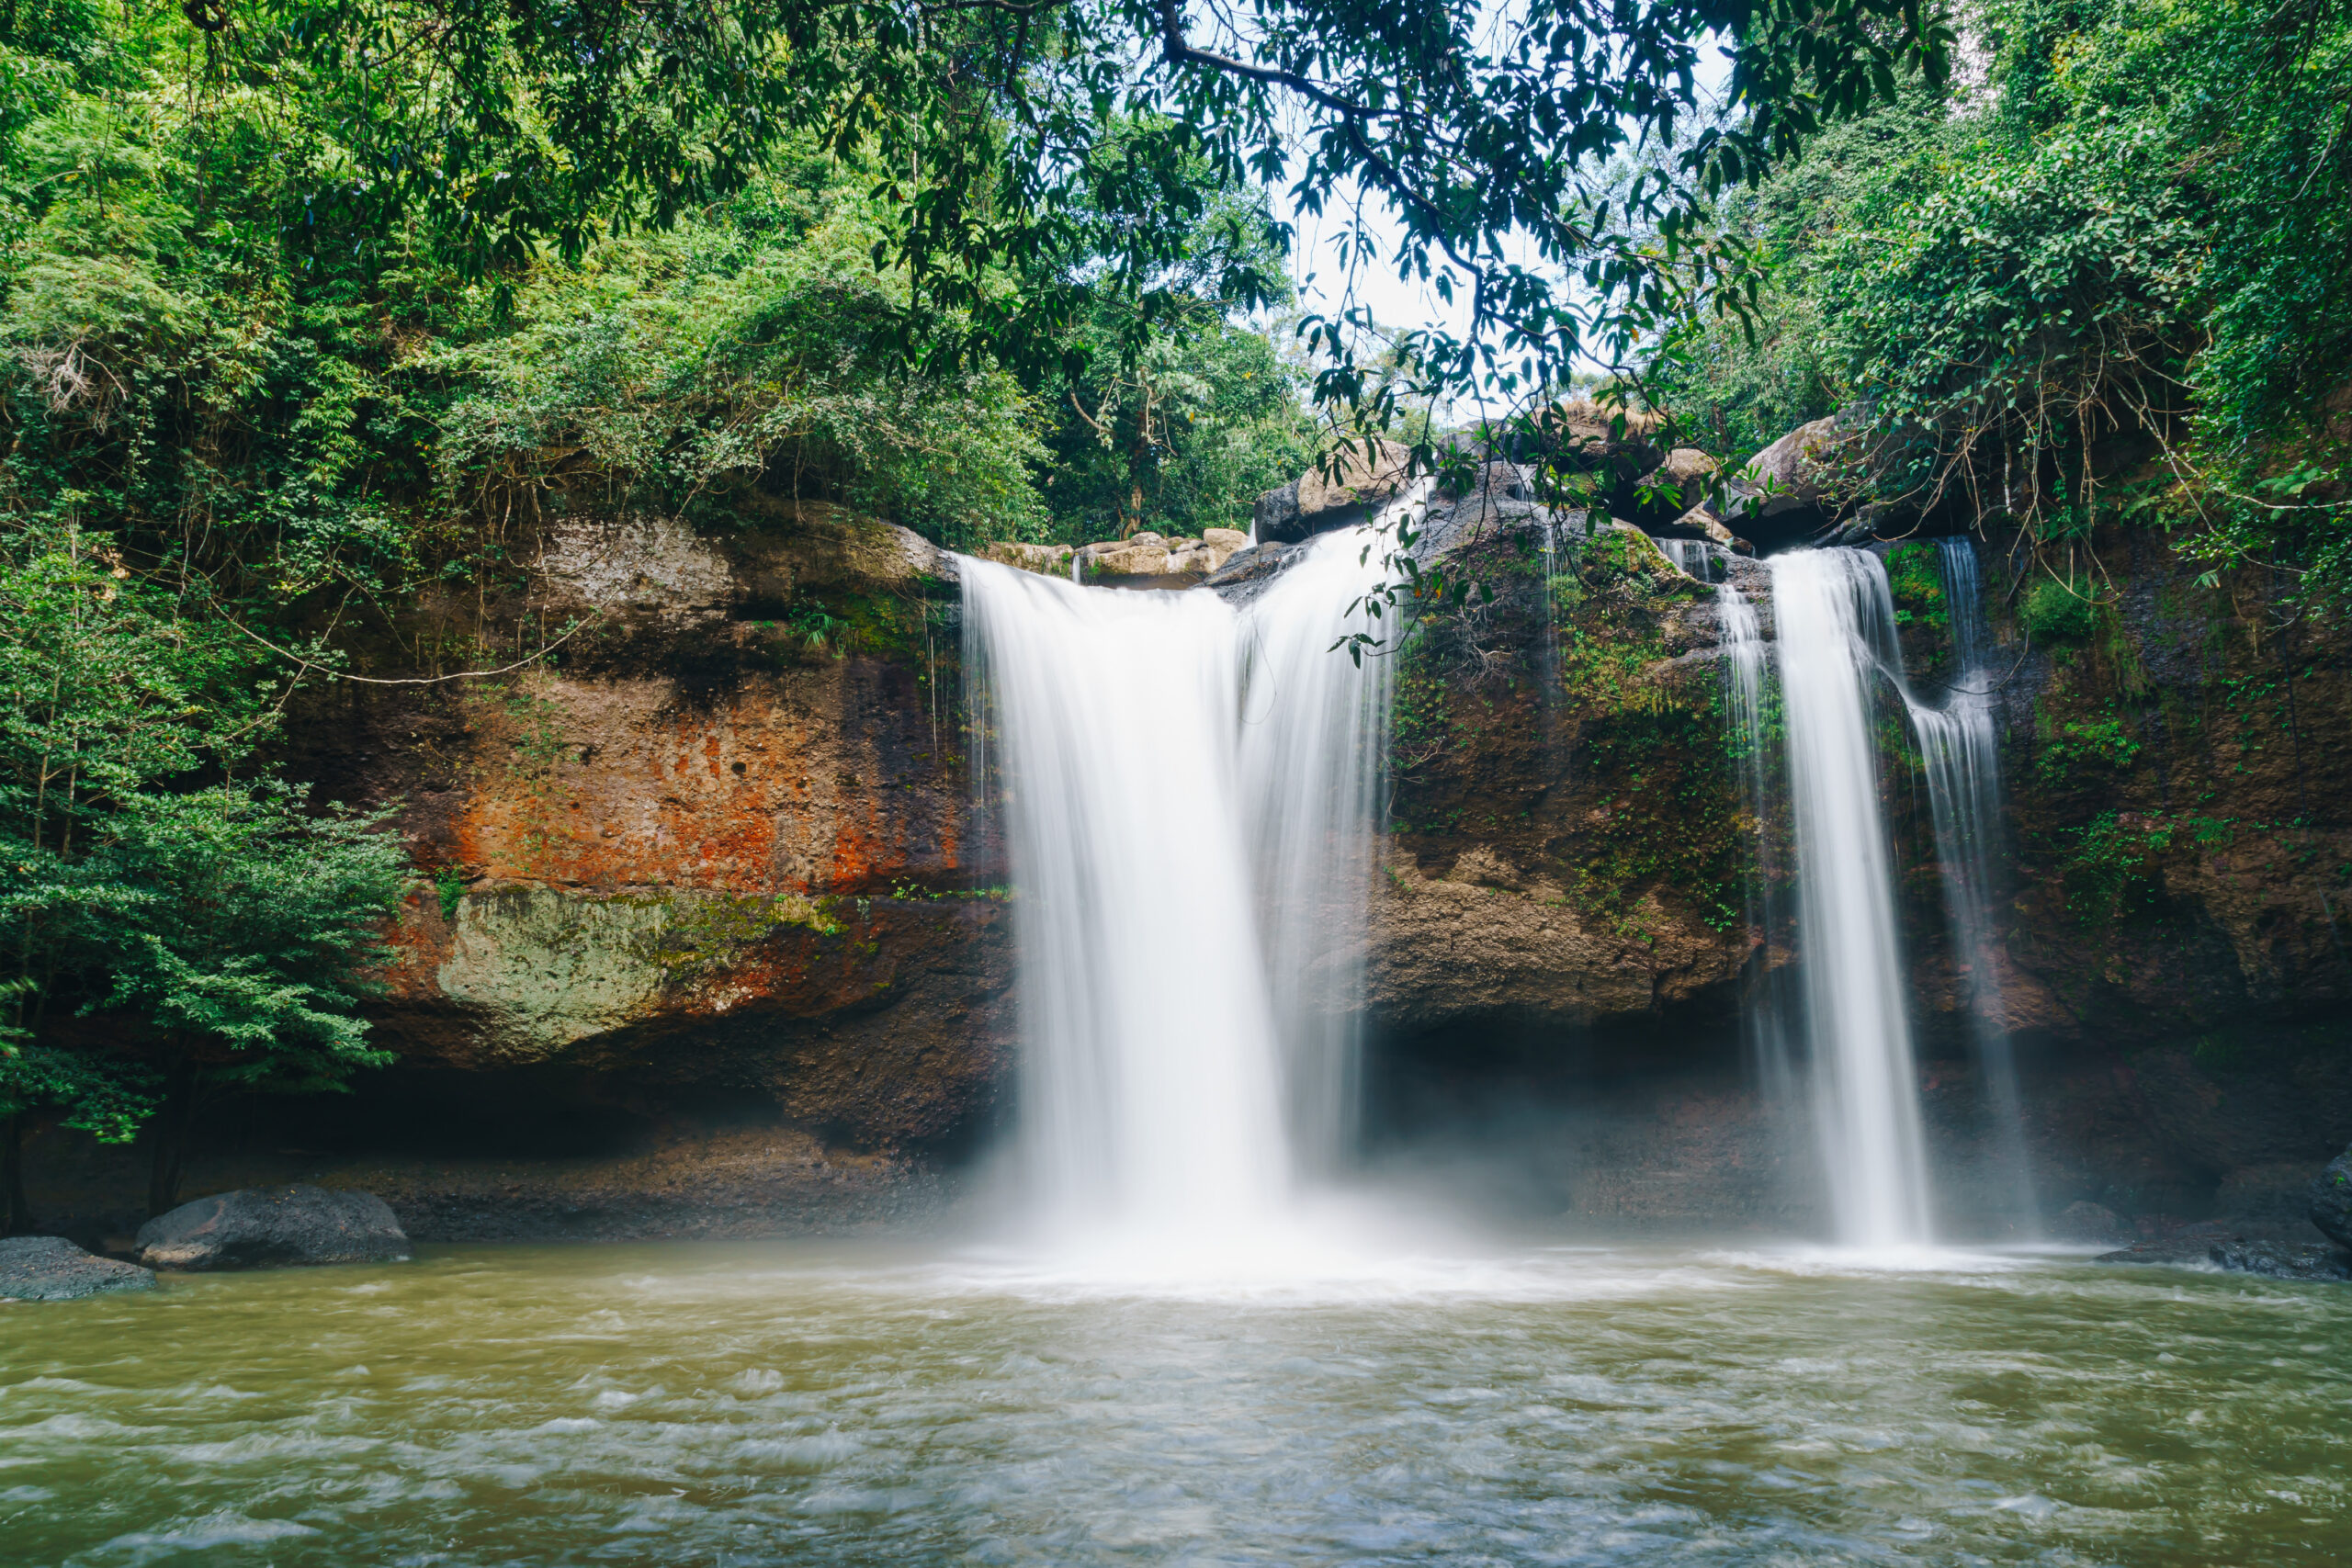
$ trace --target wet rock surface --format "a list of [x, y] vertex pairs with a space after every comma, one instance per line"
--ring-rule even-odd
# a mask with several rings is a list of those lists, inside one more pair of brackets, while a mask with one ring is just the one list
[[925, 1229], [938, 1219], [959, 1189], [955, 1181], [919, 1161], [825, 1149], [808, 1136], [786, 1130], [748, 1129], [683, 1139], [618, 1156], [533, 1161], [470, 1157], [429, 1163], [378, 1161], [351, 1169], [393, 1203], [410, 1235], [419, 1241], [707, 1239], [858, 1235]]
[[1361, 521], [1374, 505], [1397, 494], [1408, 481], [1408, 449], [1397, 443], [1381, 439], [1368, 455], [1359, 444], [1339, 451], [1329, 475], [1315, 468], [1288, 484], [1261, 495], [1255, 504], [1253, 519], [1257, 538], [1262, 543], [1296, 544], [1317, 534]]
[[2336, 1247], [2256, 1241], [2234, 1241], [2214, 1245], [2207, 1254], [2211, 1261], [2224, 1271], [2248, 1273], [2282, 1280], [2336, 1282], [2352, 1280], [2352, 1256]]
[[2332, 1246], [2312, 1245], [2281, 1237], [2242, 1235], [2227, 1222], [2208, 1222], [2186, 1225], [2164, 1236], [2147, 1239], [2098, 1257], [2102, 1263], [2202, 1267], [2282, 1280], [2332, 1282], [2352, 1280], [2352, 1255]]
[[153, 1290], [156, 1282], [153, 1270], [125, 1262], [93, 1255], [62, 1237], [52, 1236], [0, 1237], [0, 1299], [35, 1302], [69, 1301], [96, 1295]]
[[141, 1225], [136, 1237], [140, 1259], [147, 1268], [187, 1272], [401, 1260], [409, 1256], [409, 1240], [389, 1205], [372, 1193], [298, 1185], [232, 1190], [187, 1202]]
[[2308, 1213], [2312, 1224], [2339, 1247], [2352, 1248], [2352, 1150], [2347, 1150], [2331, 1161], [2311, 1185], [2308, 1200]]

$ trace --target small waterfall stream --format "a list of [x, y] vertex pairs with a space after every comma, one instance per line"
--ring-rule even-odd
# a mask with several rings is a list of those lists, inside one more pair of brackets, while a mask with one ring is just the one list
[[1975, 551], [1968, 538], [1951, 537], [1939, 541], [1939, 558], [1954, 653], [1954, 677], [1942, 707], [1931, 706], [1905, 690], [1905, 698], [1927, 778], [1938, 858], [1955, 955], [1984, 1086], [1993, 1132], [2011, 1194], [2012, 1218], [2028, 1236], [2040, 1234], [2040, 1213], [2024, 1143], [2021, 1102], [2011, 1043], [2000, 1021], [2000, 987], [1993, 964], [1995, 869], [2000, 863], [2000, 788], [1992, 687], [1995, 677], [1987, 642]]
[[1757, 611], [1735, 581], [1726, 580], [1716, 588], [1717, 618], [1724, 660], [1727, 722], [1734, 735], [1734, 756], [1741, 796], [1751, 823], [1751, 874], [1747, 881], [1745, 915], [1748, 931], [1762, 937], [1740, 1010], [1748, 1055], [1770, 1107], [1776, 1112], [1796, 1100], [1800, 1066], [1786, 1032], [1789, 1021], [1798, 1011], [1784, 996], [1788, 976], [1772, 966], [1770, 943], [1783, 926], [1785, 908], [1778, 850], [1772, 829], [1777, 804], [1785, 792], [1774, 763], [1770, 675], [1771, 645], [1763, 638]]
[[1821, 1141], [1838, 1237], [1848, 1244], [1873, 1247], [1917, 1245], [1930, 1239], [1924, 1144], [1891, 869], [1875, 756], [1873, 684], [1881, 670], [1900, 670], [1890, 588], [1882, 563], [1860, 549], [1817, 549], [1777, 555], [1770, 561], [1798, 884], [1802, 988]]
[[1216, 1247], [1279, 1216], [1299, 1182], [1336, 1160], [1348, 1132], [1372, 832], [1386, 714], [1386, 661], [1332, 652], [1352, 604], [1381, 569], [1367, 529], [1321, 536], [1242, 612], [1211, 593], [1089, 589], [976, 559], [960, 562], [977, 734], [975, 770], [998, 769], [1020, 951], [1020, 1144], [1034, 1197], [1050, 1224], [1065, 1232], [1115, 1233], [1124, 1242]]

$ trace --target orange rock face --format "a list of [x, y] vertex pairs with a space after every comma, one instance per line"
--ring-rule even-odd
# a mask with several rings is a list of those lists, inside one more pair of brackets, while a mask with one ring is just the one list
[[993, 1100], [1010, 1046], [1003, 898], [968, 852], [956, 639], [935, 626], [954, 596], [927, 545], [876, 524], [843, 524], [720, 544], [664, 525], [616, 525], [547, 543], [534, 586], [543, 604], [588, 626], [561, 671], [422, 686], [337, 685], [295, 725], [299, 766], [337, 796], [394, 806], [423, 878], [399, 920], [378, 1038], [415, 1060], [456, 1066], [590, 1073], [655, 1094], [691, 1086], [771, 1105], [799, 1123], [859, 1146], [893, 1147], [947, 1136]]
[[788, 892], [816, 895], [886, 890], [895, 879], [937, 884], [957, 876], [963, 810], [951, 738], [936, 736], [901, 671], [873, 660], [847, 661], [752, 680], [704, 702], [685, 701], [673, 681], [544, 681], [530, 690], [526, 716], [492, 715], [475, 748], [475, 782], [441, 831], [420, 841], [470, 877], [603, 889], [656, 887], [745, 894]]

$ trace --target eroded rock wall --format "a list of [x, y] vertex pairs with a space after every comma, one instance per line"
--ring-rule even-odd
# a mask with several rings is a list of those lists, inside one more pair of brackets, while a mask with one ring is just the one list
[[300, 766], [344, 798], [394, 803], [423, 874], [395, 936], [398, 956], [377, 1037], [413, 1063], [487, 1070], [545, 1066], [596, 1072], [628, 1093], [730, 1087], [771, 1101], [794, 1122], [866, 1149], [915, 1149], [951, 1136], [994, 1105], [1008, 1044], [1009, 965], [1001, 891], [968, 841], [952, 562], [907, 531], [821, 510], [723, 538], [699, 536], [670, 519], [605, 518], [549, 529], [525, 592], [541, 636], [577, 626], [550, 669], [426, 685], [335, 684], [299, 720]]
[[[719, 1234], [805, 1227], [812, 1213], [901, 1217], [926, 1178], [982, 1139], [1007, 1102], [1014, 1033], [1010, 908], [993, 846], [972, 841], [952, 564], [913, 536], [820, 509], [715, 536], [664, 519], [610, 517], [549, 527], [514, 600], [491, 615], [514, 650], [555, 645], [555, 658], [493, 679], [429, 679], [511, 659], [428, 658], [462, 617], [426, 603], [356, 671], [392, 684], [337, 682], [293, 716], [294, 767], [341, 799], [393, 806], [419, 862], [377, 1037], [401, 1054], [399, 1137], [424, 1147], [475, 1083], [500, 1108], [547, 1101], [558, 1131], [531, 1134], [572, 1165], [491, 1165], [501, 1111], [450, 1153], [350, 1167], [400, 1190], [419, 1236], [497, 1235], [502, 1209], [531, 1234]], [[1770, 1094], [1740, 1020], [1794, 954], [1786, 925], [1753, 929], [1758, 840], [1785, 851], [1785, 824], [1752, 814], [1724, 704], [1717, 587], [1684, 574], [1645, 536], [1595, 515], [1546, 512], [1498, 464], [1475, 496], [1436, 498], [1425, 562], [1478, 588], [1398, 649], [1389, 820], [1364, 965], [1375, 1130], [1391, 1153], [1487, 1139], [1532, 1204], [1630, 1224], [1799, 1226], [1816, 1221], [1801, 1112]], [[2067, 638], [2034, 635], [2005, 555], [1986, 552], [2014, 883], [1996, 910], [1999, 1017], [2024, 1057], [2030, 1139], [2049, 1206], [2090, 1198], [2132, 1217], [2270, 1212], [2352, 1133], [2342, 917], [2352, 896], [2352, 693], [2343, 652], [2244, 585], [2208, 590], [2146, 535], [2105, 543], [2118, 612]], [[1998, 1188], [1917, 765], [1891, 719], [1883, 759], [1941, 1192], [1962, 1219]], [[1888, 545], [1912, 678], [1926, 692], [1949, 676], [1950, 621], [1930, 571]], [[1277, 547], [1241, 555], [1215, 580], [1244, 597], [1282, 568]], [[1736, 558], [1724, 569], [1771, 626], [1768, 571]], [[319, 1173], [290, 1147], [274, 1178]]]

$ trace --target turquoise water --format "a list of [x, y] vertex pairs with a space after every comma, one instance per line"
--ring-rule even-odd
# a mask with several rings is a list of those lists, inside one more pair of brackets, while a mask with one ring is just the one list
[[0, 1560], [14, 1564], [1123, 1563], [2337, 1563], [2352, 1560], [2352, 1289], [2052, 1260], [1940, 1255], [1886, 1269], [1821, 1254], [1520, 1247], [1480, 1258], [1408, 1258], [1181, 1290], [988, 1256], [819, 1244], [429, 1248], [413, 1264], [176, 1280], [153, 1296], [0, 1308]]

